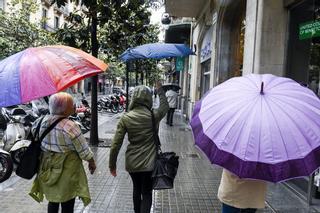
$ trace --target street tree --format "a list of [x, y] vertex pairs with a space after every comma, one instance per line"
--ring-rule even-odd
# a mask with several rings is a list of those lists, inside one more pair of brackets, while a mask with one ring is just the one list
[[[67, 43], [67, 44], [87, 50], [91, 48], [92, 56], [99, 57], [99, 47], [102, 53], [106, 58], [108, 63], [118, 63], [111, 57], [115, 58], [128, 47], [134, 44], [135, 46], [144, 43], [144, 37], [149, 28], [148, 26], [150, 13], [147, 9], [145, 2], [141, 0], [132, 0], [128, 1], [124, 0], [75, 0], [72, 2], [83, 5], [81, 13], [85, 16], [85, 21], [79, 22], [81, 17], [80, 15], [72, 17], [71, 23], [73, 23], [72, 27], [65, 27], [64, 31], [59, 31], [58, 37]], [[94, 76], [92, 79], [92, 88], [91, 92], [92, 102], [92, 117], [90, 137], [90, 144], [98, 144], [97, 117], [97, 83], [98, 77]], [[69, 1], [65, 0], [53, 0], [52, 3], [56, 3], [58, 7], [64, 5]], [[78, 29], [81, 33], [75, 33]], [[86, 28], [84, 23], [88, 26]]]
[[[91, 52], [93, 56], [98, 57], [99, 45], [98, 41], [97, 34], [98, 25], [104, 22], [110, 17], [111, 13], [110, 7], [112, 6], [118, 8], [120, 8], [122, 4], [125, 0], [73, 0], [71, 1], [78, 5], [84, 6], [82, 11], [88, 19], [88, 24], [90, 31], [90, 36]], [[90, 78], [92, 82], [91, 97], [91, 105], [92, 109], [91, 120], [90, 143], [96, 145], [99, 143], [98, 136], [97, 103], [97, 88], [98, 76], [94, 76]], [[68, 0], [51, 0], [52, 4], [56, 3], [58, 7], [68, 4]]]
[[34, 47], [53, 44], [55, 44], [58, 42], [54, 38], [51, 32], [49, 32], [41, 28], [41, 21], [31, 23], [30, 16], [38, 11], [38, 6], [35, 1], [31, 0], [12, 0], [9, 6], [9, 12], [5, 12], [2, 10], [0, 10], [0, 60], [13, 54], [23, 50], [30, 47]]

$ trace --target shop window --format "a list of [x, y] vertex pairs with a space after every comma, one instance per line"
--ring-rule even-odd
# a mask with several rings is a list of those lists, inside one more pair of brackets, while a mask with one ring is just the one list
[[306, 0], [300, 4], [290, 9], [290, 17], [289, 34], [287, 66], [287, 75], [301, 84], [309, 88], [316, 94], [319, 96], [320, 94], [319, 88], [320, 88], [319, 80], [320, 76], [320, 1], [316, 0]]

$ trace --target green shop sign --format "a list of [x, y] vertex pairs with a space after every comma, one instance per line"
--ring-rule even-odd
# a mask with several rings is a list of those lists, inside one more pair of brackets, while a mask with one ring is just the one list
[[184, 58], [182, 57], [177, 57], [176, 60], [176, 64], [175, 65], [176, 71], [183, 71], [184, 67]]
[[300, 40], [307, 39], [314, 37], [319, 37], [320, 35], [320, 21], [311, 21], [306, 23], [300, 24], [299, 29], [299, 38]]

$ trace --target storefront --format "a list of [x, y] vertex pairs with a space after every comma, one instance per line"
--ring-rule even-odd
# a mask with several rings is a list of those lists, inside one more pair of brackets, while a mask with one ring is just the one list
[[215, 74], [215, 80], [214, 85], [219, 84], [233, 77], [242, 75], [243, 62], [244, 54], [244, 38], [246, 26], [245, 18], [246, 16], [246, 0], [241, 0], [237, 1], [226, 1], [224, 6], [220, 8], [218, 15], [217, 30], [218, 28], [217, 39], [217, 56], [215, 68], [217, 71]]
[[287, 76], [308, 87], [318, 95], [319, 95], [320, 52], [320, 0], [306, 0], [298, 4], [294, 5], [290, 8], [289, 27], [289, 33], [287, 69]]
[[[298, 1], [294, 4], [289, 6], [289, 29], [288, 38], [286, 75], [312, 90], [315, 94], [319, 95], [320, 52], [320, 0], [305, 0], [303, 1]], [[313, 176], [309, 178], [302, 178], [289, 181], [288, 184], [307, 199], [310, 204], [312, 200], [311, 198], [319, 198], [319, 192], [317, 192], [317, 187], [314, 185]]]

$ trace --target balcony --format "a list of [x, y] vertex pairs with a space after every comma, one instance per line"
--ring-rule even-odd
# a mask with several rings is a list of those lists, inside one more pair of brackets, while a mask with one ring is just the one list
[[165, 8], [166, 12], [170, 14], [170, 16], [183, 17], [192, 17], [196, 18], [200, 14], [201, 10], [206, 4], [207, 1], [205, 0], [166, 0], [165, 3]]

